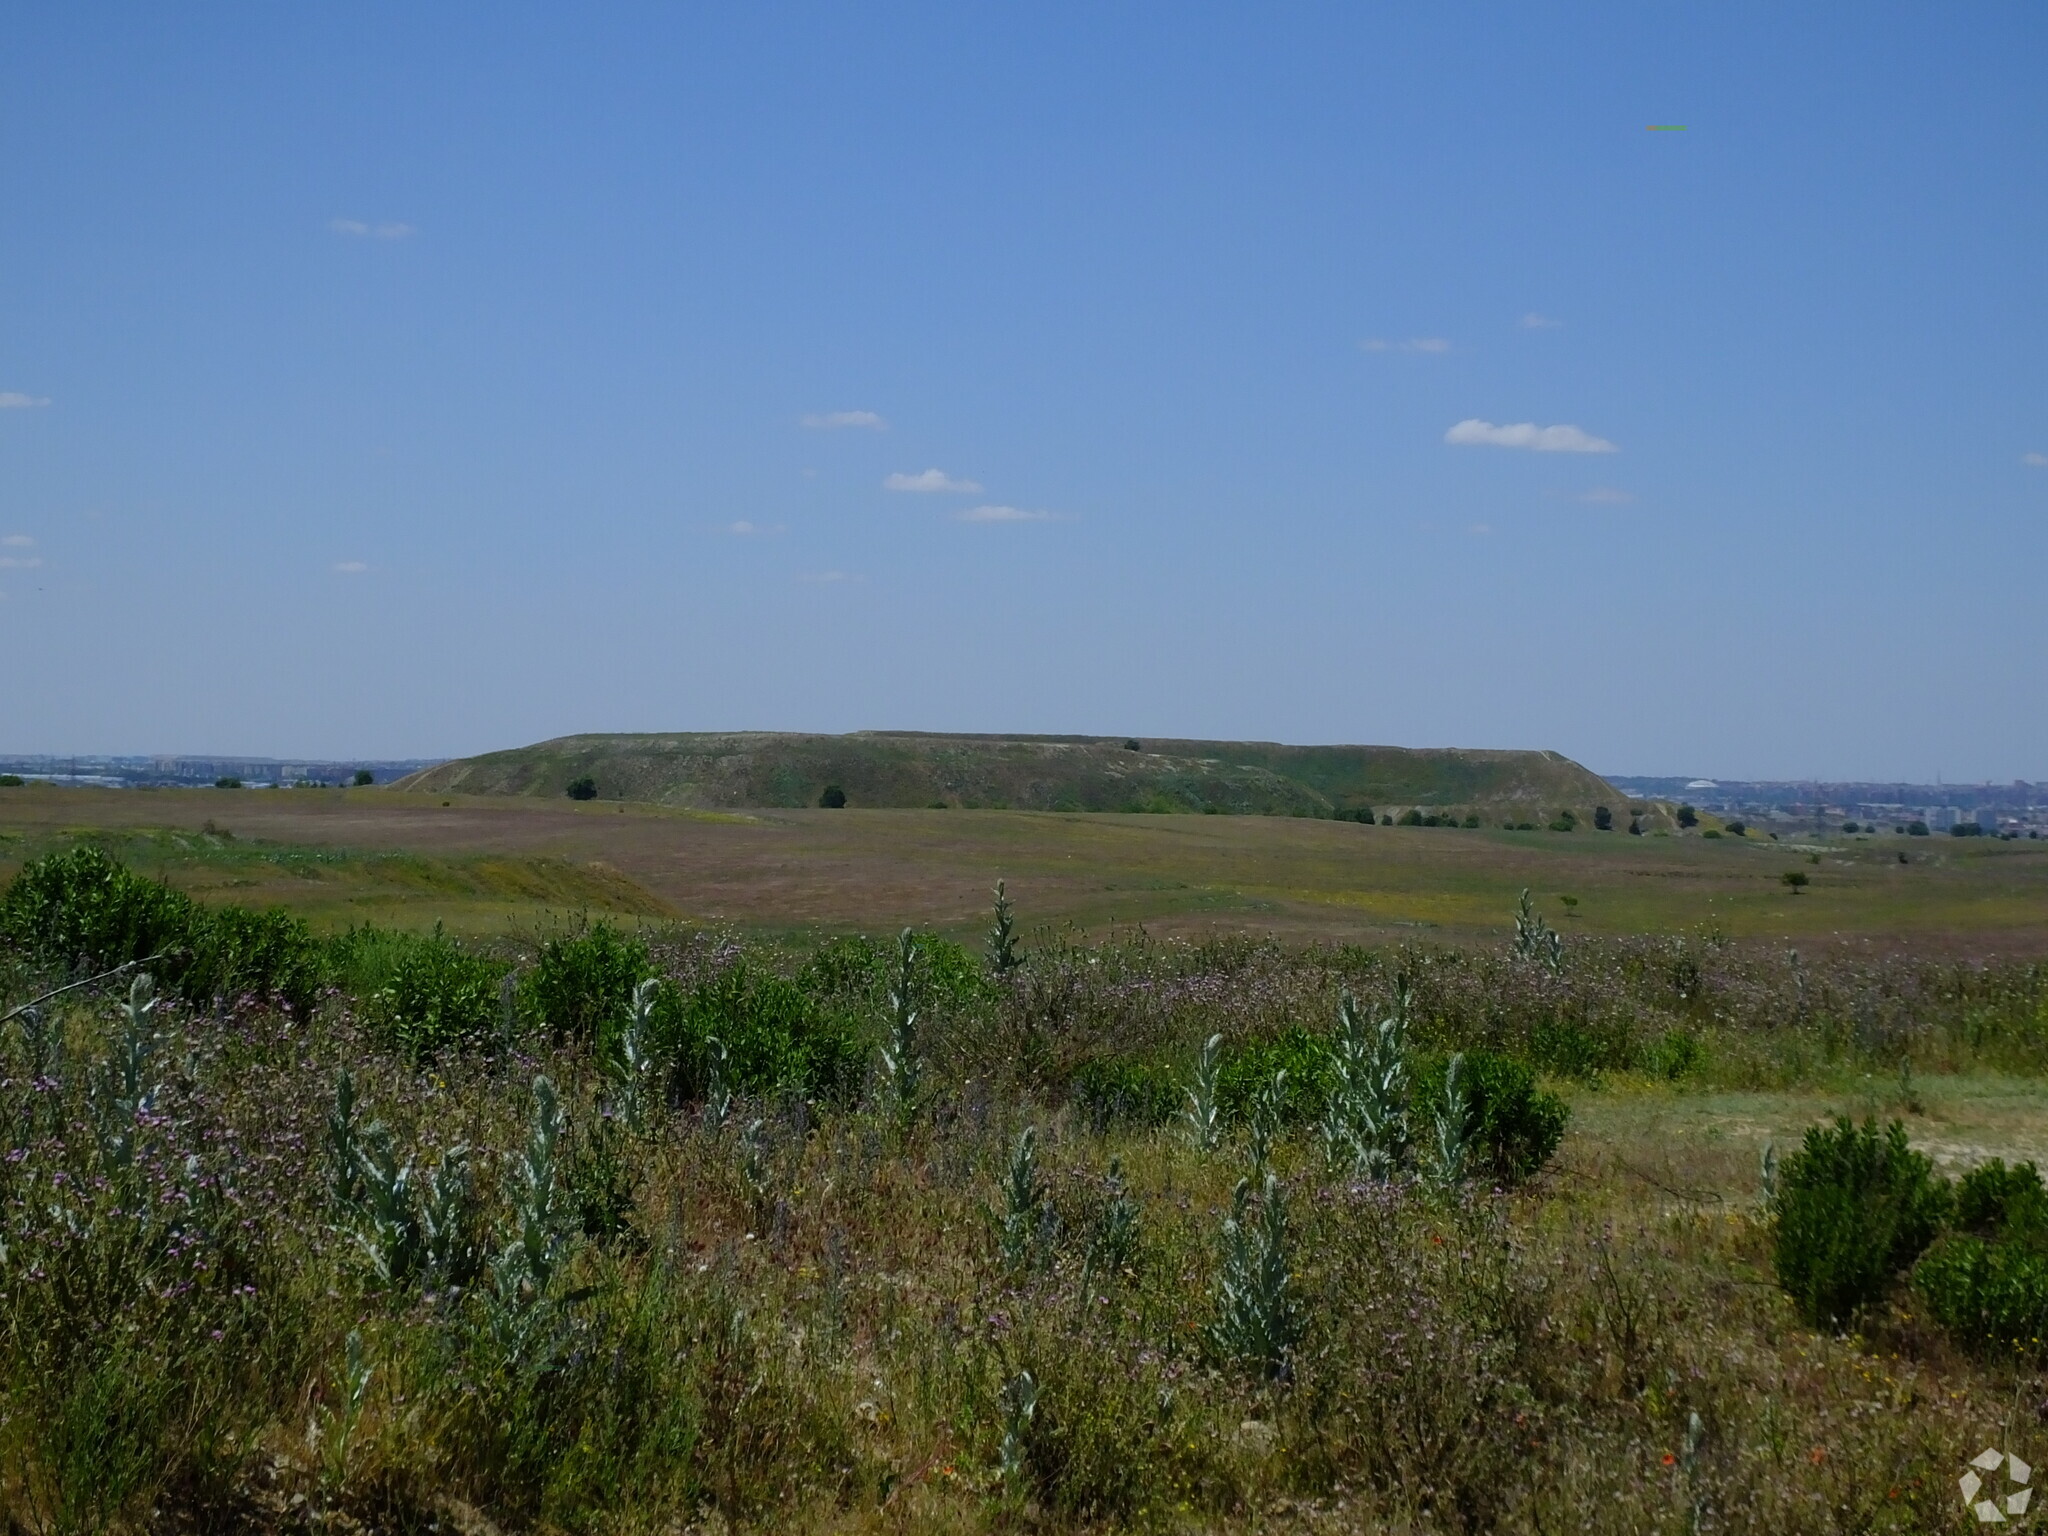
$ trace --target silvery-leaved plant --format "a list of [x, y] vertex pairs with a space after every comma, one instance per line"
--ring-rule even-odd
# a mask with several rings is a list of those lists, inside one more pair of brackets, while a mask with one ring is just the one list
[[1185, 1091], [1187, 1103], [1183, 1116], [1190, 1142], [1199, 1151], [1215, 1150], [1222, 1138], [1221, 1071], [1220, 1055], [1223, 1036], [1217, 1032], [1205, 1042]]
[[1222, 1230], [1221, 1258], [1216, 1285], [1217, 1316], [1208, 1329], [1207, 1341], [1218, 1358], [1253, 1368], [1271, 1381], [1290, 1378], [1293, 1352], [1303, 1336], [1305, 1324], [1301, 1306], [1292, 1293], [1291, 1247], [1283, 1192], [1274, 1174], [1265, 1174], [1255, 1212], [1252, 1207], [1252, 1180], [1240, 1180]]
[[1330, 1043], [1331, 1082], [1322, 1127], [1330, 1167], [1361, 1177], [1387, 1180], [1407, 1164], [1410, 1150], [1409, 1079], [1406, 1051], [1407, 990], [1404, 978], [1397, 991], [1395, 1010], [1375, 1027], [1367, 1025], [1359, 1005], [1347, 989], [1340, 998], [1338, 1024]]
[[896, 969], [889, 986], [890, 1028], [878, 1056], [879, 1087], [884, 1104], [901, 1122], [908, 1123], [916, 1114], [921, 1084], [921, 1064], [918, 1052], [917, 1028], [919, 1016], [916, 994], [917, 940], [912, 930], [906, 927], [898, 937]]

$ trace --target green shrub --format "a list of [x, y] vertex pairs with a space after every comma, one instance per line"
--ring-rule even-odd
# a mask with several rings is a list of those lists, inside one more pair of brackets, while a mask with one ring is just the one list
[[843, 1101], [853, 1098], [861, 1084], [875, 1031], [863, 1012], [814, 997], [794, 980], [739, 962], [697, 986], [681, 1004], [673, 1030], [660, 1044], [674, 1064], [678, 1089], [686, 1097], [700, 1097], [708, 1083], [709, 1041], [716, 1037], [725, 1049], [725, 1086], [746, 1093], [799, 1093]]
[[501, 962], [474, 954], [451, 939], [438, 926], [432, 934], [420, 935], [366, 927], [354, 930], [332, 944], [335, 967], [344, 987], [356, 995], [364, 1022], [389, 1045], [418, 1057], [487, 1040], [498, 1034], [503, 1016], [502, 984], [508, 968]]
[[309, 1013], [325, 980], [326, 965], [321, 946], [302, 920], [276, 908], [257, 910], [231, 906], [219, 908], [196, 908], [189, 935], [190, 959], [177, 977], [178, 989], [191, 1000], [248, 994], [280, 998], [302, 1017]]
[[1937, 1241], [1915, 1267], [1913, 1280], [1930, 1316], [1963, 1344], [1976, 1347], [2001, 1346], [2027, 1354], [2039, 1353], [2048, 1334], [2048, 1194], [2033, 1163], [2009, 1167], [1995, 1159], [1967, 1173], [1956, 1188], [1955, 1231]]
[[2010, 1167], [1994, 1158], [1967, 1173], [1956, 1186], [1955, 1223], [1961, 1231], [1988, 1238], [2003, 1238], [2009, 1234], [2027, 1238], [2048, 1237], [2048, 1193], [2034, 1164], [2026, 1163]]
[[568, 783], [565, 789], [566, 796], [581, 803], [596, 799], [598, 791], [594, 778], [586, 775], [575, 778]]
[[0, 773], [0, 787], [24, 787], [25, 781], [20, 775], [12, 773]]
[[352, 776], [352, 784], [356, 787], [366, 787], [375, 784], [375, 774], [369, 769], [357, 769]]
[[[1559, 1098], [1538, 1088], [1531, 1068], [1513, 1058], [1480, 1048], [1464, 1051], [1459, 1080], [1470, 1109], [1469, 1153], [1471, 1173], [1509, 1186], [1523, 1181], [1539, 1171], [1556, 1151], [1569, 1120], [1569, 1109]], [[1424, 1066], [1416, 1075], [1413, 1100], [1420, 1105], [1443, 1101], [1448, 1061], [1439, 1059]]]
[[2036, 1244], [2017, 1240], [1993, 1241], [1961, 1232], [1947, 1234], [1930, 1248], [1914, 1269], [1913, 1280], [1931, 1318], [1966, 1346], [2004, 1346], [2026, 1354], [2039, 1353], [2048, 1334], [2048, 1253]]
[[1903, 1124], [1895, 1120], [1880, 1134], [1873, 1118], [1859, 1128], [1845, 1115], [1829, 1125], [1809, 1128], [1799, 1151], [1786, 1158], [1777, 1178], [1775, 1260], [1776, 1278], [1813, 1325], [1839, 1327], [1879, 1300], [1930, 1243], [1949, 1207], [1949, 1192], [1926, 1157], [1909, 1149]]
[[600, 920], [576, 935], [548, 940], [520, 985], [521, 1014], [535, 1027], [545, 1029], [557, 1043], [568, 1041], [600, 1045], [622, 1022], [635, 988], [652, 970], [646, 945]]
[[1285, 1071], [1287, 1075], [1279, 1117], [1283, 1125], [1296, 1125], [1320, 1119], [1326, 1106], [1330, 1084], [1330, 1061], [1327, 1039], [1296, 1026], [1272, 1038], [1228, 1044], [1221, 1058], [1217, 1094], [1225, 1124], [1247, 1124], [1257, 1098], [1268, 1090], [1278, 1072]]
[[1182, 1090], [1174, 1072], [1166, 1066], [1119, 1057], [1085, 1059], [1071, 1070], [1068, 1080], [1071, 1097], [1098, 1125], [1117, 1120], [1149, 1128], [1165, 1125], [1181, 1108]]
[[1398, 824], [1404, 826], [1423, 826], [1423, 814], [1418, 808], [1411, 808], [1401, 814], [1398, 820]]
[[844, 808], [847, 803], [847, 797], [843, 788], [835, 784], [826, 786], [820, 794], [818, 803], [821, 808]]
[[0, 900], [0, 935], [23, 950], [70, 968], [98, 971], [145, 959], [166, 988], [192, 1003], [205, 1003], [218, 996], [248, 994], [280, 998], [302, 1014], [312, 1006], [324, 977], [320, 948], [302, 922], [280, 911], [203, 907], [165, 884], [134, 873], [98, 847], [88, 844], [26, 864]]

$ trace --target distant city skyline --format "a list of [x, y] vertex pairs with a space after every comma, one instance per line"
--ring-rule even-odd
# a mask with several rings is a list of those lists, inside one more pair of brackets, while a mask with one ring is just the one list
[[31, 7], [14, 14], [0, 65], [11, 153], [0, 158], [0, 654], [0, 751], [459, 756], [584, 731], [905, 728], [1554, 749], [1582, 763], [1725, 777], [1997, 782], [2048, 775], [2048, 346], [2045, 9], [2013, 0], [1971, 8], [1580, 5], [1515, 9], [676, 6]]

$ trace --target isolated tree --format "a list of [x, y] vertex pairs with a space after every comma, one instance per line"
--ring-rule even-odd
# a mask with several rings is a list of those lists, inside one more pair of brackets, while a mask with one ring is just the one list
[[371, 770], [365, 769], [358, 769], [354, 773], [352, 781], [355, 787], [366, 787], [375, 784], [375, 777]]
[[823, 808], [843, 808], [847, 803], [847, 797], [842, 787], [835, 784], [825, 787], [819, 798], [818, 805]]
[[1804, 887], [1809, 883], [1809, 877], [1804, 871], [1790, 870], [1782, 873], [1780, 879], [1795, 894], [1799, 894]]
[[230, 776], [222, 776], [216, 779], [214, 787], [218, 789], [241, 789], [243, 785], [241, 778]]
[[1594, 825], [1597, 830], [1604, 831], [1612, 831], [1613, 823], [1613, 816], [1610, 808], [1604, 805], [1595, 807], [1594, 818]]
[[1124, 750], [1136, 752], [1140, 752], [1143, 750], [1142, 745], [1136, 738], [1131, 739], [1127, 739], [1124, 744]]
[[572, 780], [567, 786], [565, 792], [568, 797], [577, 801], [589, 801], [597, 798], [597, 787], [593, 778], [586, 775]]
[[1677, 808], [1676, 815], [1677, 824], [1682, 828], [1691, 828], [1698, 825], [1698, 817], [1695, 808], [1688, 804], [1682, 804]]

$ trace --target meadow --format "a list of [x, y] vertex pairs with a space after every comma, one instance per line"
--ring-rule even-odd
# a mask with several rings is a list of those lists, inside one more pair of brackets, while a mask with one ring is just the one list
[[[1916, 953], [2035, 955], [2048, 945], [2048, 843], [1880, 836], [1807, 841], [1392, 827], [1304, 818], [941, 810], [689, 812], [644, 805], [349, 791], [98, 791], [31, 787], [0, 791], [0, 873], [83, 834], [117, 839], [128, 861], [208, 897], [291, 907], [325, 929], [363, 921], [485, 934], [553, 910], [725, 924], [760, 934], [879, 932], [907, 924], [958, 938], [978, 932], [992, 879], [1003, 877], [1037, 923], [1100, 934], [1139, 924], [1158, 934], [1255, 933], [1322, 942], [1499, 942], [1520, 889], [1531, 888], [1549, 919], [1570, 934], [1703, 933], [1797, 944], [1910, 945]], [[1782, 882], [1788, 871], [1810, 877], [1799, 893]]]
[[[2015, 1168], [2048, 1152], [2048, 993], [2035, 848], [1828, 844], [1805, 849], [1246, 818], [798, 812], [738, 818], [316, 792], [94, 796], [43, 790], [0, 801], [10, 885], [0, 903], [0, 1494], [12, 1528], [39, 1531], [1923, 1531], [1973, 1528], [1956, 1480], [1988, 1444], [2038, 1465], [2048, 1432], [2039, 1350], [2048, 1321], [2048, 1197]], [[1836, 1112], [1870, 1120], [1872, 1137], [1825, 1129]]]

